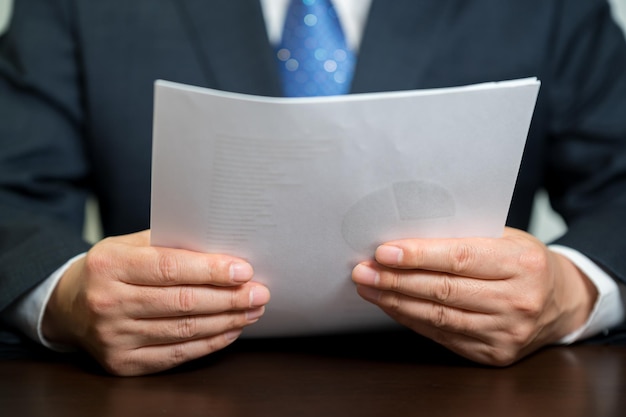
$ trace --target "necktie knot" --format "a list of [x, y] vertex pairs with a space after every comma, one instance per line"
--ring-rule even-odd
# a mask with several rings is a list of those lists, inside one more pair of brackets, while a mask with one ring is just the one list
[[348, 92], [350, 87], [355, 60], [352, 52], [347, 46], [337, 13], [330, 0], [292, 0], [287, 11], [281, 44], [278, 46], [276, 55], [278, 60], [285, 96], [315, 96], [344, 94]]

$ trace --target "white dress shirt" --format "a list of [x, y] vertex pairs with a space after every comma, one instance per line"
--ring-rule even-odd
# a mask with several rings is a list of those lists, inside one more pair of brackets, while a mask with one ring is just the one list
[[[598, 292], [598, 297], [591, 314], [585, 325], [563, 338], [559, 343], [568, 344], [605, 332], [622, 322], [624, 318], [624, 301], [626, 296], [622, 295], [623, 286], [619, 286], [614, 280], [593, 262], [579, 252], [569, 248], [553, 245], [550, 249], [567, 257], [593, 282]], [[57, 346], [46, 341], [42, 334], [41, 325], [44, 310], [50, 296], [58, 281], [70, 265], [84, 253], [70, 260], [46, 280], [11, 306], [3, 315], [3, 319], [17, 327], [33, 339], [54, 350], [64, 350], [64, 346]], [[349, 47], [358, 52], [363, 32], [367, 19], [371, 0], [334, 0], [333, 2], [339, 16]], [[279, 43], [289, 0], [260, 0], [270, 42], [275, 45]]]

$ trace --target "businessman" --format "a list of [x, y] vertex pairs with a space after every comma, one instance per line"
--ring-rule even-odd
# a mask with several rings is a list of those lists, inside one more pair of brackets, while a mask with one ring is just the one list
[[[284, 54], [283, 23], [289, 21], [289, 1], [200, 0], [16, 0], [10, 28], [0, 41], [0, 315], [8, 329], [23, 333], [54, 350], [85, 350], [108, 371], [121, 376], [159, 372], [226, 347], [271, 306], [269, 289], [254, 281], [254, 266], [236, 257], [149, 246], [150, 161], [153, 81], [163, 79], [224, 90], [271, 96], [291, 95], [284, 73], [300, 68]], [[478, 363], [506, 366], [545, 346], [607, 335], [622, 324], [624, 312], [619, 289], [626, 279], [626, 44], [605, 0], [441, 1], [333, 1], [345, 38], [344, 52], [355, 60], [349, 76], [331, 77], [351, 93], [442, 87], [537, 76], [542, 84], [505, 231], [500, 239], [409, 239], [382, 244], [367, 262], [355, 266], [352, 277], [357, 293], [405, 326]], [[533, 196], [540, 187], [548, 190], [552, 204], [568, 223], [567, 233], [547, 246], [524, 231], [528, 226]], [[85, 199], [91, 192], [98, 197], [105, 239], [91, 246], [81, 236]], [[320, 24], [321, 15], [311, 12], [301, 20], [311, 27]], [[306, 6], [317, 6], [321, 0], [298, 0]], [[339, 66], [325, 67], [334, 74]]]

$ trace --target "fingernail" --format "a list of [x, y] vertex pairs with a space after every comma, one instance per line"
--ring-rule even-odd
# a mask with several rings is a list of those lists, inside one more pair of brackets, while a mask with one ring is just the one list
[[240, 262], [235, 262], [230, 265], [230, 269], [229, 271], [231, 280], [238, 283], [243, 283], [249, 281], [252, 277], [253, 273], [253, 269], [249, 264]]
[[246, 320], [250, 322], [255, 321], [264, 314], [265, 310], [265, 307], [261, 307], [252, 310], [248, 310], [246, 313]]
[[233, 341], [237, 339], [241, 334], [242, 333], [242, 329], [234, 329], [236, 330], [232, 330], [225, 333], [224, 336], [228, 341]]
[[366, 299], [374, 302], [378, 302], [382, 294], [382, 291], [376, 289], [371, 287], [365, 286], [358, 286], [357, 290], [360, 296]]
[[380, 276], [378, 272], [372, 268], [364, 264], [359, 264], [354, 268], [353, 273], [353, 280], [357, 283], [370, 286], [376, 286], [380, 280]]
[[259, 307], [265, 305], [269, 300], [270, 296], [269, 292], [267, 288], [262, 286], [254, 286], [250, 291], [250, 307]]
[[403, 257], [403, 250], [395, 246], [382, 245], [377, 248], [375, 255], [376, 260], [383, 264], [390, 265], [397, 265], [401, 264]]

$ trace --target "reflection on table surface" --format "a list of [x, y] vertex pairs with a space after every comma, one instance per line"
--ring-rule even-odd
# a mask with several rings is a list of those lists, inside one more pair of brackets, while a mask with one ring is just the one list
[[430, 342], [404, 332], [333, 337], [262, 340], [241, 340], [223, 351], [166, 373], [144, 377], [120, 378], [106, 375], [87, 359], [21, 359], [0, 361], [0, 409], [3, 415], [44, 416], [206, 416], [291, 416], [423, 416], [588, 417], [626, 415], [626, 383], [623, 378], [626, 367], [626, 349], [622, 346], [581, 346], [550, 348], [537, 353], [515, 365], [505, 368], [483, 367], [464, 360]]

